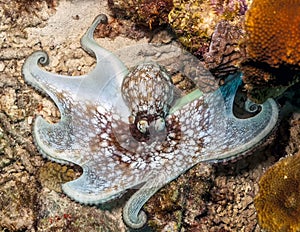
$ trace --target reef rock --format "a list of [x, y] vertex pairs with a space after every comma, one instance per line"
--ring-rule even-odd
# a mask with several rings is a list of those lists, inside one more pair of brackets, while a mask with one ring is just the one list
[[128, 1], [120, 0], [109, 0], [108, 3], [110, 8], [117, 16], [128, 17], [132, 18], [136, 22], [146, 25], [151, 29], [156, 26], [167, 23], [168, 13], [172, 8], [173, 4], [172, 0], [132, 0]]

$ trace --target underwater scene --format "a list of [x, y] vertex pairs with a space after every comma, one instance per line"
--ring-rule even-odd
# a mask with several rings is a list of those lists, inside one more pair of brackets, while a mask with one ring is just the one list
[[210, 232], [300, 232], [300, 0], [56, 0], [0, 0], [0, 184], [0, 231], [94, 231], [117, 232], [123, 231]]

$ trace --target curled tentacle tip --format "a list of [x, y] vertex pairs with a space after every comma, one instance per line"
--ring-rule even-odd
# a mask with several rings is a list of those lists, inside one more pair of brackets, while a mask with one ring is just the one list
[[146, 225], [147, 221], [147, 216], [145, 212], [141, 210], [136, 218], [136, 220], [133, 219], [131, 215], [124, 215], [124, 210], [123, 213], [123, 220], [125, 224], [129, 227], [133, 229], [140, 229]]
[[95, 20], [98, 24], [101, 23], [106, 24], [108, 22], [108, 18], [107, 15], [103, 14], [99, 14], [95, 19]]

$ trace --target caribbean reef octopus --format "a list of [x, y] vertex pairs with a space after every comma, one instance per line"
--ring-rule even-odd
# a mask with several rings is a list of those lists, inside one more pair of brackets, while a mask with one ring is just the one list
[[[257, 112], [246, 119], [237, 118], [232, 110], [237, 90], [241, 83], [241, 73], [229, 76], [224, 85], [213, 91], [201, 91], [200, 87], [188, 94], [179, 96], [167, 70], [154, 59], [147, 58], [147, 54], [153, 53], [155, 58], [165, 60], [164, 53], [173, 52], [175, 57], [172, 62], [179, 66], [183, 64], [175, 55], [183, 50], [170, 45], [163, 52], [159, 51], [164, 48], [157, 45], [146, 45], [129, 48], [121, 54], [134, 64], [134, 60], [129, 53], [135, 50], [140, 60], [129, 71], [121, 59], [97, 44], [93, 37], [94, 31], [98, 24], [107, 22], [106, 16], [101, 14], [95, 20], [81, 39], [82, 48], [97, 59], [97, 65], [89, 74], [78, 76], [64, 76], [48, 72], [42, 69], [39, 64], [45, 65], [48, 61], [47, 53], [40, 51], [34, 52], [24, 63], [22, 73], [27, 83], [51, 97], [61, 113], [60, 122], [52, 124], [47, 122], [41, 117], [36, 117], [32, 133], [36, 146], [44, 157], [60, 163], [72, 163], [80, 166], [84, 172], [79, 178], [61, 185], [64, 193], [76, 201], [86, 204], [102, 204], [117, 198], [129, 189], [137, 189], [124, 206], [123, 211], [123, 220], [130, 228], [141, 228], [148, 220], [141, 208], [155, 192], [199, 162], [221, 162], [237, 158], [247, 153], [267, 138], [276, 126], [278, 118], [278, 108], [274, 100], [270, 99], [258, 106], [246, 100], [246, 109]], [[186, 62], [186, 67], [194, 65], [194, 61]], [[198, 76], [194, 79], [199, 80], [202, 76]], [[200, 86], [198, 81], [195, 85]]]

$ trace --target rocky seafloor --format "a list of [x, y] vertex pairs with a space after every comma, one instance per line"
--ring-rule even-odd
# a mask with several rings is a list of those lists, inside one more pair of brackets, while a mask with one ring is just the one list
[[[26, 84], [21, 74], [21, 68], [24, 61], [34, 50], [45, 50], [50, 55], [50, 64], [46, 67], [49, 71], [69, 75], [79, 75], [90, 71], [96, 61], [81, 49], [80, 38], [98, 13], [111, 14], [106, 1], [98, 0], [81, 1], [53, 0], [42, 1], [8, 0], [0, 0], [0, 134], [0, 231], [127, 231], [121, 216], [122, 208], [131, 191], [109, 207], [87, 206], [76, 203], [63, 194], [60, 184], [78, 177], [81, 172], [79, 167], [62, 165], [43, 159], [34, 146], [31, 131], [34, 118], [39, 115], [52, 122], [57, 122], [60, 116], [56, 107], [48, 98], [40, 94]], [[224, 164], [200, 164], [166, 186], [151, 198], [144, 208], [148, 215], [148, 231], [209, 231], [213, 232], [238, 231], [262, 231], [258, 223], [254, 200], [259, 190], [259, 180], [266, 170], [284, 156], [296, 154], [300, 149], [300, 111], [294, 107], [295, 96], [299, 87], [295, 86], [290, 92], [286, 92], [278, 101], [281, 109], [281, 120], [277, 130], [268, 143], [254, 151], [252, 155], [232, 163]], [[124, 46], [155, 40], [167, 42], [174, 37], [164, 30], [150, 31], [140, 29], [127, 20], [114, 20], [115, 28], [103, 28], [98, 32], [101, 37], [96, 40], [103, 46], [112, 51]], [[184, 85], [189, 88], [188, 84], [182, 82], [177, 85]]]

